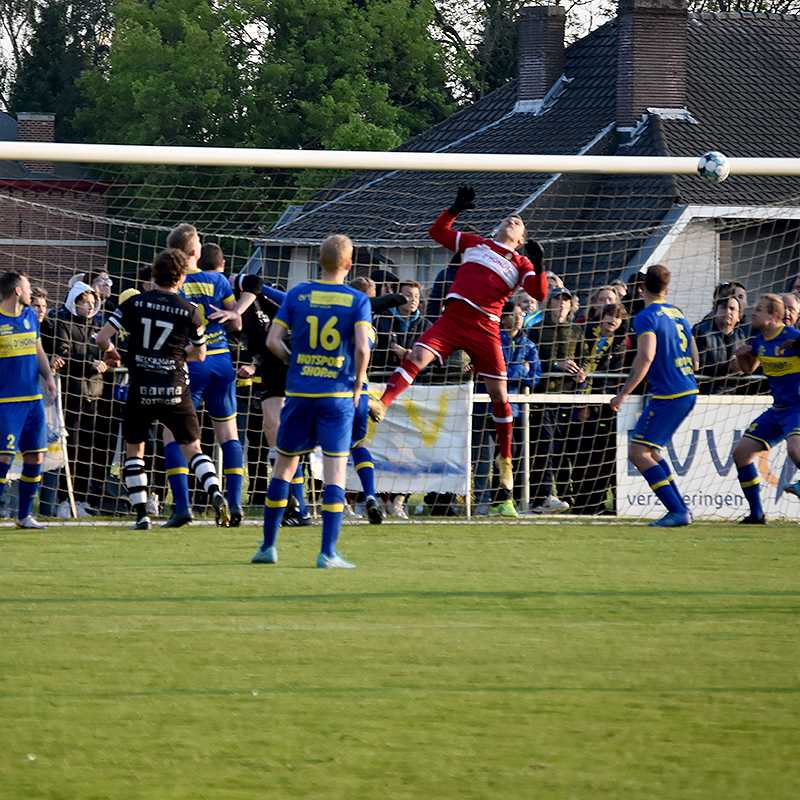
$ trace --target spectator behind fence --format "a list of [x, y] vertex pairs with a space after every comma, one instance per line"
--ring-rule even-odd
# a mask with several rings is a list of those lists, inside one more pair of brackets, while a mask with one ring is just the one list
[[[533, 511], [537, 513], [555, 513], [567, 511], [571, 504], [559, 497], [559, 492], [566, 495], [569, 491], [572, 447], [572, 405], [548, 404], [531, 413], [531, 426], [536, 444], [536, 456], [531, 475], [531, 494]], [[539, 353], [543, 376], [541, 389], [547, 393], [576, 392], [576, 383], [582, 383], [586, 376], [579, 365], [582, 355], [582, 334], [580, 328], [570, 321], [572, 306], [572, 293], [566, 289], [555, 289], [547, 298], [545, 316], [534, 337]]]
[[530, 335], [530, 331], [542, 321], [544, 313], [539, 307], [537, 300], [520, 288], [513, 297], [513, 301], [521, 310], [523, 315], [522, 320], [522, 326], [527, 335]]
[[628, 289], [627, 285], [624, 280], [620, 279], [616, 279], [611, 281], [609, 285], [616, 291], [619, 298], [620, 302], [624, 301], [628, 293]]
[[607, 305], [618, 303], [620, 299], [615, 289], [610, 285], [604, 285], [591, 291], [589, 298], [589, 303], [585, 313], [575, 320], [584, 323], [597, 323], [603, 310]]
[[740, 381], [730, 375], [729, 366], [736, 350], [748, 340], [747, 327], [740, 325], [742, 309], [739, 301], [735, 294], [722, 292], [716, 300], [711, 314], [695, 325], [692, 331], [698, 351], [700, 365], [698, 374], [706, 379], [697, 381], [702, 394], [730, 393], [735, 392], [740, 385]]
[[113, 281], [108, 272], [104, 270], [89, 272], [84, 282], [88, 284], [94, 292], [98, 300], [98, 308], [96, 314], [96, 321], [102, 326], [112, 312], [116, 309], [117, 305], [112, 296]]
[[790, 292], [782, 296], [784, 304], [784, 324], [790, 326], [795, 327], [799, 316], [800, 316], [800, 298], [795, 294]]
[[[73, 470], [74, 490], [80, 513], [84, 516], [92, 512], [90, 497], [101, 497], [109, 453], [110, 410], [101, 401], [104, 395], [104, 374], [108, 369], [95, 343], [95, 337], [99, 328], [96, 319], [99, 305], [96, 295], [89, 285], [77, 280], [69, 290], [63, 306], [57, 310], [54, 320], [54, 352], [53, 365], [62, 377], [62, 400], [68, 437], [68, 457]], [[62, 482], [62, 493], [67, 489]]]
[[400, 293], [405, 299], [405, 303], [397, 308], [391, 308], [388, 314], [378, 317], [375, 323], [377, 338], [373, 362], [375, 369], [395, 368], [411, 349], [414, 343], [430, 325], [420, 310], [421, 286], [417, 281], [408, 281], [400, 284]]
[[[607, 403], [578, 405], [574, 415], [577, 443], [575, 464], [573, 472], [573, 510], [582, 514], [599, 514], [605, 512], [608, 493], [614, 484], [616, 452], [616, 416]], [[583, 360], [581, 366], [585, 374], [585, 380], [579, 387], [579, 392], [587, 394], [615, 394], [625, 380], [624, 370], [629, 341], [626, 311], [621, 302], [607, 304], [599, 313], [599, 321], [587, 323], [584, 328]]]

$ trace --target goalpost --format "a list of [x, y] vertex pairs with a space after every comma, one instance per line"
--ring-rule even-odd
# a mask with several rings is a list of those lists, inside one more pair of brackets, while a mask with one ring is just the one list
[[[463, 182], [477, 188], [477, 209], [462, 214], [456, 224], [489, 235], [506, 214], [521, 213], [531, 234], [544, 243], [548, 267], [571, 294], [571, 313], [537, 381], [530, 360], [521, 361], [510, 386], [515, 414], [515, 500], [523, 513], [554, 495], [569, 509], [553, 509], [587, 518], [602, 515], [649, 519], [662, 513], [644, 481], [627, 461], [627, 442], [642, 400], [635, 397], [615, 416], [607, 405], [626, 377], [631, 359], [624, 333], [605, 336], [593, 316], [601, 301], [595, 291], [621, 279], [630, 289], [621, 305], [634, 312], [635, 276], [652, 263], [667, 263], [673, 275], [670, 298], [695, 325], [713, 312], [713, 290], [723, 282], [742, 284], [750, 307], [762, 292], [788, 290], [800, 264], [800, 189], [764, 206], [751, 176], [800, 176], [800, 159], [729, 158], [731, 177], [708, 202], [676, 201], [669, 176], [697, 182], [698, 158], [246, 150], [0, 142], [0, 161], [25, 162], [24, 178], [0, 179], [0, 248], [6, 268], [25, 269], [33, 285], [47, 289], [51, 312], [62, 307], [73, 277], [107, 272], [112, 284], [99, 316], [126, 290], [138, 288], [140, 271], [164, 245], [167, 232], [180, 221], [196, 224], [205, 241], [218, 241], [226, 256], [228, 273], [253, 272], [285, 287], [315, 275], [316, 245], [330, 232], [350, 234], [356, 246], [354, 275], [387, 274], [421, 285], [421, 318], [436, 316], [437, 279], [451, 256], [427, 238], [426, 228]], [[408, 498], [408, 513], [483, 516], [492, 494], [494, 431], [484, 389], [473, 385], [466, 361], [458, 355], [424, 373], [370, 437], [380, 491]], [[722, 375], [720, 365], [705, 358], [698, 404], [668, 450], [678, 484], [697, 518], [731, 519], [746, 513], [730, 451], [749, 423], [771, 403], [763, 379]], [[129, 508], [115, 466], [123, 376], [94, 371], [93, 360], [68, 353], [60, 370], [72, 491], [61, 472], [52, 469], [45, 513], [65, 512], [74, 498], [80, 513], [125, 514]], [[248, 455], [247, 505], [262, 504], [268, 470], [256, 386], [243, 374], [238, 387], [240, 433]], [[800, 502], [781, 492], [795, 472], [781, 445], [759, 462], [767, 514], [800, 519]], [[397, 347], [407, 347], [426, 325], [414, 315], [382, 322], [370, 380], [378, 388], [397, 363]], [[556, 311], [528, 307], [528, 298], [517, 295], [525, 335], [544, 352]], [[167, 492], [158, 437], [147, 447], [151, 483], [163, 502]], [[45, 345], [56, 355], [68, 351], [45, 324]], [[572, 359], [587, 375], [580, 385], [562, 369]], [[745, 332], [739, 323], [725, 341], [741, 339]], [[347, 488], [358, 488], [353, 473]]]

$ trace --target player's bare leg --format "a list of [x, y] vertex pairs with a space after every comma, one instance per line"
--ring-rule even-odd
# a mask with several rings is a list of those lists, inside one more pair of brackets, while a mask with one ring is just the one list
[[659, 448], [637, 442], [631, 442], [629, 453], [631, 460], [648, 483], [658, 498], [667, 509], [667, 515], [649, 524], [658, 527], [678, 527], [692, 523], [692, 518], [676, 486], [668, 463], [662, 456]]
[[384, 419], [387, 409], [395, 399], [413, 383], [419, 373], [432, 363], [437, 356], [431, 349], [415, 344], [411, 352], [405, 356], [401, 364], [390, 377], [387, 382], [387, 386], [382, 396], [379, 400], [370, 399], [369, 410], [370, 417], [376, 422], [380, 422]]
[[[16, 523], [18, 527], [26, 529], [43, 529], [48, 527], [34, 518], [32, 514], [32, 505], [41, 480], [43, 453], [39, 452], [25, 452], [23, 456], [23, 466], [19, 484], [19, 502]], [[0, 496], [6, 484], [6, 476], [13, 460], [13, 454], [4, 453], [0, 455]]]
[[513, 418], [507, 391], [507, 380], [503, 378], [493, 378], [485, 376], [481, 376], [491, 400], [493, 420], [495, 424], [497, 443], [497, 453], [495, 463], [498, 471], [499, 485], [495, 503], [492, 509], [494, 515], [513, 517], [518, 516], [513, 500], [513, 478], [512, 445]]
[[[740, 521], [741, 524], [766, 524], [766, 518], [760, 498], [760, 478], [754, 462], [756, 456], [768, 449], [765, 442], [748, 437], [744, 435], [739, 441], [734, 449], [733, 456], [736, 465], [738, 479], [750, 509], [750, 514]], [[796, 453], [800, 445], [800, 436], [791, 436], [787, 441], [787, 449], [792, 460], [797, 464]], [[785, 488], [786, 492], [800, 496], [800, 487], [795, 491], [796, 483]], [[794, 449], [795, 455], [791, 454]]]

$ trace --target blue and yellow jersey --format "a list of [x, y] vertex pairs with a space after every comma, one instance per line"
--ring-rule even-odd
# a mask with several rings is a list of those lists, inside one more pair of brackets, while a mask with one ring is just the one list
[[186, 278], [181, 292], [182, 296], [194, 303], [200, 308], [204, 325], [206, 325], [207, 355], [213, 355], [229, 351], [227, 332], [222, 324], [207, 319], [213, 311], [212, 305], [221, 309], [226, 301], [235, 302], [234, 293], [229, 281], [221, 272], [197, 270], [189, 273]]
[[40, 334], [36, 312], [31, 307], [24, 307], [18, 316], [11, 316], [0, 310], [0, 403], [18, 402], [41, 399], [37, 345]]
[[308, 281], [293, 287], [288, 293], [273, 322], [291, 330], [291, 354], [286, 386], [286, 397], [352, 397], [354, 385], [354, 346], [356, 325], [371, 326], [371, 305], [365, 294], [348, 286], [320, 281]]
[[800, 330], [784, 325], [778, 334], [769, 339], [759, 332], [749, 340], [753, 355], [757, 357], [768, 382], [776, 407], [795, 407], [800, 405]]
[[693, 370], [691, 346], [691, 327], [680, 309], [666, 303], [652, 303], [636, 315], [633, 325], [636, 335], [651, 334], [656, 337], [656, 353], [647, 375], [648, 393], [656, 399], [671, 399], [697, 393], [698, 389]]

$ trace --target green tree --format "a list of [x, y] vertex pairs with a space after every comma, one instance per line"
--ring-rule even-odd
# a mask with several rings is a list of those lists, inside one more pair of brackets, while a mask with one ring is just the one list
[[82, 104], [82, 96], [77, 81], [83, 70], [89, 66], [89, 53], [73, 35], [68, 26], [64, 4], [55, 2], [41, 8], [33, 29], [29, 44], [22, 55], [9, 100], [9, 111], [16, 113], [23, 111], [40, 112], [53, 112], [56, 116], [56, 134], [59, 139], [68, 141], [73, 138], [72, 119], [75, 109]]
[[426, 31], [434, 12], [429, 2], [412, 3], [407, 0], [375, 0], [359, 4], [350, 0], [274, 0], [260, 4], [261, 18], [270, 35], [261, 53], [255, 79], [255, 101], [252, 134], [254, 142], [281, 147], [297, 147], [388, 149], [443, 118], [454, 105], [447, 86], [444, 52]]
[[77, 114], [76, 123], [87, 140], [136, 144], [232, 144], [237, 142], [237, 125], [241, 118], [243, 98], [234, 49], [228, 37], [226, 27], [234, 10], [224, 3], [211, 4], [208, 0], [161, 0], [145, 3], [134, 0], [121, 0], [116, 9], [116, 23], [108, 55], [98, 67], [84, 74], [79, 83], [87, 98], [87, 106]]

